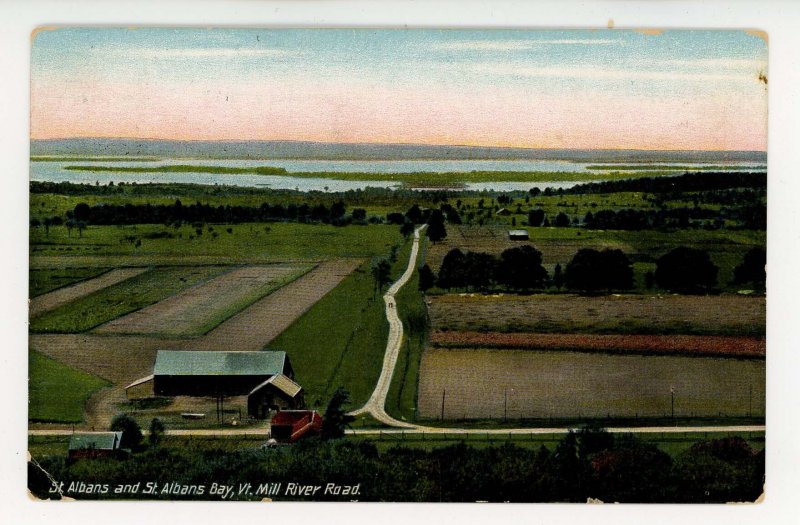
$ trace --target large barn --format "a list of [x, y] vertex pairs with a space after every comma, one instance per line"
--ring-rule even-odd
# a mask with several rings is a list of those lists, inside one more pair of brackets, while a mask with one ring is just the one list
[[266, 418], [269, 411], [287, 408], [301, 408], [304, 404], [302, 387], [293, 381], [294, 373], [287, 354], [281, 351], [232, 352], [218, 351], [174, 351], [160, 350], [157, 354], [152, 375], [134, 382], [127, 387], [129, 398], [141, 397], [144, 392], [158, 396], [232, 397], [237, 396], [247, 396], [248, 414], [255, 418]]

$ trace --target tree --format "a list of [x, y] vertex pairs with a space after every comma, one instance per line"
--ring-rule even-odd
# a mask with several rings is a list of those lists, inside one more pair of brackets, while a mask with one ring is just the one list
[[601, 271], [604, 275], [604, 284], [609, 293], [614, 289], [625, 290], [633, 288], [633, 270], [631, 261], [620, 249], [606, 249], [601, 252], [602, 262], [602, 267]]
[[348, 415], [345, 411], [343, 407], [349, 403], [349, 392], [340, 386], [334, 393], [326, 408], [323, 419], [321, 437], [324, 440], [338, 439], [344, 437], [345, 430], [348, 425], [356, 419], [352, 416]]
[[470, 252], [466, 252], [462, 273], [465, 285], [474, 287], [479, 289], [483, 289], [489, 286], [493, 280], [497, 272], [497, 260], [493, 255], [480, 252]]
[[766, 268], [767, 258], [765, 250], [758, 248], [753, 248], [746, 253], [741, 264], [734, 269], [734, 276], [733, 283], [737, 284], [752, 283], [763, 287], [766, 283]]
[[511, 288], [525, 291], [535, 288], [542, 288], [548, 277], [547, 272], [542, 265], [542, 254], [532, 246], [526, 245], [518, 247], [511, 248], [502, 252], [497, 274], [497, 280]]
[[565, 282], [568, 288], [585, 292], [594, 292], [604, 289], [610, 291], [614, 289], [629, 289], [633, 287], [633, 275], [632, 264], [626, 255], [620, 250], [605, 249], [601, 252], [590, 248], [585, 248], [579, 250], [567, 265], [566, 269]]
[[414, 225], [411, 221], [407, 220], [406, 220], [402, 224], [400, 228], [400, 233], [406, 238], [408, 238], [414, 231]]
[[465, 259], [465, 255], [458, 248], [454, 248], [447, 253], [444, 258], [440, 268], [437, 284], [439, 288], [447, 289], [452, 288], [460, 288], [466, 286], [466, 281], [464, 273], [465, 267], [464, 263]]
[[157, 418], [152, 418], [149, 429], [149, 440], [151, 447], [156, 448], [160, 443], [162, 438], [165, 431], [165, 427], [162, 421]]
[[555, 266], [554, 270], [553, 281], [554, 285], [559, 291], [564, 284], [564, 277], [560, 263]]
[[563, 212], [559, 212], [556, 217], [554, 224], [557, 227], [566, 227], [570, 226], [570, 220], [567, 214]]
[[65, 223], [65, 225], [68, 231], [68, 237], [71, 237], [71, 233], [72, 229], [76, 226], [76, 222], [72, 219], [68, 219]]
[[441, 210], [434, 210], [428, 220], [428, 227], [426, 231], [426, 234], [431, 241], [435, 243], [440, 241], [447, 237], [446, 229], [444, 223], [444, 216]]
[[79, 237], [82, 237], [82, 231], [86, 229], [87, 225], [88, 224], [84, 221], [77, 221], [75, 225], [77, 228], [79, 232]]
[[371, 269], [372, 275], [375, 281], [375, 292], [381, 291], [383, 288], [391, 282], [391, 278], [390, 274], [391, 270], [391, 266], [388, 260], [384, 258], [373, 260], [372, 268]]
[[434, 286], [436, 278], [433, 272], [429, 266], [426, 264], [419, 269], [419, 277], [418, 286], [420, 290], [424, 292]]
[[142, 440], [143, 435], [140, 427], [134, 418], [126, 414], [117, 414], [112, 420], [110, 428], [111, 431], [122, 431], [122, 436], [120, 444], [120, 448], [134, 450], [138, 448]]
[[417, 204], [413, 204], [406, 213], [406, 217], [414, 224], [422, 224], [422, 213], [420, 208]]
[[655, 274], [655, 282], [661, 288], [680, 293], [695, 294], [706, 293], [716, 285], [719, 268], [713, 264], [707, 252], [698, 249], [685, 247], [678, 247], [669, 252], [658, 259]]
[[354, 208], [352, 212], [352, 216], [353, 220], [362, 221], [366, 219], [366, 210], [363, 208]]
[[72, 215], [76, 221], [89, 221], [89, 215], [91, 212], [91, 208], [89, 208], [89, 205], [84, 202], [79, 202], [73, 210]]

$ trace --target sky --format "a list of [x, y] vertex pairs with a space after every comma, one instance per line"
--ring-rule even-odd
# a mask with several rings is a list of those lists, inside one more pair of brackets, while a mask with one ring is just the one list
[[747, 31], [518, 30], [322, 29], [60, 28], [39, 30], [33, 38], [31, 65], [31, 138], [110, 137], [203, 140], [298, 140], [357, 143], [400, 143], [549, 148], [685, 150], [767, 150], [767, 85], [759, 76], [768, 76], [766, 39]]

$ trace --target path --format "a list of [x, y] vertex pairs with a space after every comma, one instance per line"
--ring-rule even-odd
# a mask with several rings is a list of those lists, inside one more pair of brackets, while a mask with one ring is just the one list
[[412, 429], [420, 428], [415, 425], [397, 420], [386, 413], [385, 404], [398, 356], [402, 345], [403, 331], [403, 325], [397, 313], [395, 295], [408, 281], [412, 276], [415, 269], [419, 248], [420, 232], [424, 229], [424, 225], [414, 230], [414, 238], [407, 268], [401, 276], [389, 289], [384, 296], [384, 301], [386, 305], [386, 316], [389, 323], [389, 332], [382, 370], [377, 384], [371, 396], [365, 405], [359, 409], [351, 412], [351, 415], [369, 414], [377, 420], [389, 426]]
[[[376, 429], [351, 429], [346, 431], [348, 435], [395, 435], [430, 434], [464, 435], [469, 434], [492, 435], [524, 435], [565, 434], [570, 431], [580, 430], [578, 427], [538, 428], [509, 428], [503, 429], [453, 428], [416, 426], [412, 428]], [[604, 429], [610, 433], [637, 434], [673, 434], [749, 432], [765, 432], [765, 425], [731, 425], [729, 426], [665, 427], [615, 427]], [[267, 437], [267, 427], [257, 428], [250, 428], [200, 429], [177, 429], [164, 431], [166, 435], [177, 436], [234, 436]], [[34, 429], [28, 431], [28, 436], [68, 436], [74, 432], [69, 429]], [[146, 429], [142, 432], [147, 434]]]
[[30, 300], [29, 313], [31, 318], [85, 296], [141, 274], [148, 270], [148, 268], [123, 268], [109, 271], [95, 278], [90, 279], [41, 295]]

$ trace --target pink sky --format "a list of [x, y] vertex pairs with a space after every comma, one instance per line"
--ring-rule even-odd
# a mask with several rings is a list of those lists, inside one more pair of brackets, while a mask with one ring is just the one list
[[32, 91], [31, 135], [35, 139], [91, 136], [181, 139], [270, 139], [351, 142], [490, 145], [544, 148], [597, 148], [766, 150], [766, 95], [758, 92], [724, 92], [712, 97], [663, 96], [657, 97], [637, 97], [596, 92], [568, 96], [544, 95], [518, 87], [496, 86], [457, 91], [441, 86], [374, 85], [368, 82], [306, 81], [300, 78], [277, 81], [244, 83], [221, 86], [216, 82], [185, 84], [135, 84], [93, 79], [75, 79], [64, 82], [35, 82]]

